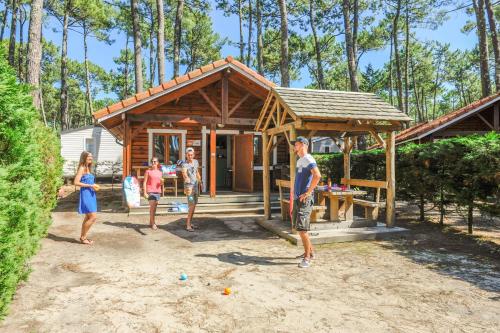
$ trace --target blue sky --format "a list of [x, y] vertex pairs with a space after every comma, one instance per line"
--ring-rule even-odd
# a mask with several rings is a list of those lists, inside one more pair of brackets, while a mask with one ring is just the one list
[[[463, 9], [448, 14], [449, 19], [437, 30], [423, 29], [424, 28], [417, 29], [417, 38], [422, 41], [436, 40], [442, 42], [450, 43], [452, 49], [472, 49], [478, 41], [475, 33], [463, 34], [461, 29], [469, 18]], [[116, 41], [112, 46], [92, 39], [89, 40], [89, 59], [93, 62], [108, 70], [115, 68], [113, 57], [118, 57], [120, 49], [124, 47], [125, 41], [124, 35], [114, 31], [111, 37]], [[214, 31], [218, 32], [222, 37], [226, 37], [233, 41], [239, 40], [237, 16], [225, 17], [221, 11], [212, 9], [211, 15], [213, 22]], [[360, 67], [363, 68], [370, 63], [376, 68], [382, 66], [387, 60], [389, 56], [389, 48], [368, 53], [363, 56], [360, 63]], [[69, 45], [68, 49], [69, 57], [82, 61], [83, 59], [83, 43], [81, 34], [74, 32], [70, 32], [68, 41]], [[44, 31], [44, 37], [52, 41], [60, 47], [61, 41], [61, 27], [58, 21], [51, 19], [46, 24]], [[305, 87], [310, 81], [308, 75], [304, 71], [300, 80], [292, 82], [292, 86], [297, 87]], [[222, 56], [237, 55], [240, 51], [234, 46], [226, 45], [222, 50]], [[172, 72], [172, 63], [166, 63], [166, 76], [170, 79]], [[147, 61], [149, 55], [147, 49], [143, 54]]]

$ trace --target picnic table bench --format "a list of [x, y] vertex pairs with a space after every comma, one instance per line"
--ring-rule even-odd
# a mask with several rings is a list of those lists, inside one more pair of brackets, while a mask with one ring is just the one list
[[365, 213], [365, 218], [372, 220], [377, 220], [378, 218], [380, 208], [385, 207], [385, 202], [380, 202], [380, 195], [381, 189], [387, 189], [387, 182], [385, 181], [370, 180], [360, 179], [351, 179], [341, 178], [341, 184], [352, 186], [362, 187], [367, 188], [375, 188], [375, 201], [366, 200], [364, 199], [354, 198], [353, 201], [354, 204], [364, 207]]

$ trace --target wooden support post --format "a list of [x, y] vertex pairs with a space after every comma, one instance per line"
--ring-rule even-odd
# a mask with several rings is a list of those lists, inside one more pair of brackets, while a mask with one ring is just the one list
[[132, 135], [131, 130], [130, 121], [127, 120], [127, 174], [129, 175], [131, 174], [132, 166]]
[[264, 207], [264, 218], [269, 220], [271, 217], [271, 210], [270, 189], [270, 160], [269, 158], [270, 154], [268, 148], [269, 135], [264, 131], [262, 134], [262, 141], [263, 163], [263, 185]]
[[122, 178], [125, 179], [131, 172], [131, 128], [129, 119], [124, 115], [123, 120], [124, 129], [123, 136], [123, 143], [122, 164]]
[[215, 197], [216, 193], [216, 134], [215, 125], [211, 125], [210, 132], [210, 195], [212, 198]]
[[395, 132], [392, 131], [387, 133], [386, 142], [386, 177], [387, 187], [386, 191], [387, 195], [386, 208], [386, 227], [393, 227], [395, 222]]
[[229, 117], [229, 101], [228, 92], [229, 94], [228, 79], [227, 74], [222, 77], [221, 94], [221, 102], [222, 122], [224, 124], [226, 124]]
[[[296, 168], [296, 163], [297, 157], [294, 148], [293, 144], [289, 144], [290, 158], [290, 178], [291, 186], [293, 187], [295, 182]], [[295, 141], [297, 137], [295, 125], [290, 128], [290, 132], [289, 139], [291, 141]]]
[[123, 135], [123, 139], [122, 144], [123, 142], [122, 149], [123, 147], [122, 154], [122, 180], [123, 180], [128, 176], [127, 173], [128, 168], [127, 167], [127, 143], [126, 145], [127, 139], [127, 122], [125, 118], [124, 117], [123, 124], [124, 128]]
[[[351, 142], [351, 138], [346, 136], [343, 140], [344, 140], [343, 157], [343, 174], [345, 179], [348, 180], [350, 179], [350, 165], [351, 147], [352, 143]], [[347, 181], [347, 187], [350, 188], [349, 181]]]

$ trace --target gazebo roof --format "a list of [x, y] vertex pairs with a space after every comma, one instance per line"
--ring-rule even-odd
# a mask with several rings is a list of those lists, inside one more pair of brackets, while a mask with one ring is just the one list
[[298, 130], [332, 131], [354, 135], [364, 132], [382, 132], [400, 129], [403, 123], [412, 120], [408, 116], [374, 94], [368, 93], [337, 91], [293, 88], [272, 87], [262, 109], [258, 120], [255, 129], [259, 131], [271, 130], [270, 134], [282, 132], [293, 126]]
[[289, 107], [290, 111], [300, 118], [337, 119], [381, 120], [408, 121], [412, 120], [408, 116], [380, 98], [376, 94], [369, 93], [338, 91], [306, 89], [274, 87], [273, 89], [285, 105]]

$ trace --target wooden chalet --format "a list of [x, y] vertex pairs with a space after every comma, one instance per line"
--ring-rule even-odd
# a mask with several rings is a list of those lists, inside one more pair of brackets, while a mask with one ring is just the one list
[[466, 106], [430, 121], [418, 124], [407, 129], [399, 133], [396, 137], [396, 145], [402, 144], [408, 142], [422, 143], [444, 138], [469, 135], [474, 134], [484, 134], [493, 131], [500, 132], [500, 92], [474, 102]]
[[[330, 137], [340, 145], [344, 155], [343, 181], [346, 185], [376, 187], [386, 189], [386, 226], [393, 226], [395, 218], [395, 131], [403, 127], [403, 123], [412, 120], [403, 113], [373, 94], [367, 93], [347, 92], [273, 87], [268, 94], [254, 130], [262, 132], [263, 156], [264, 212], [266, 219], [271, 219], [270, 178], [269, 170], [271, 153], [276, 144], [283, 141], [290, 145], [290, 184], [294, 182], [296, 158], [290, 143], [299, 135], [305, 136], [310, 138], [314, 136]], [[365, 180], [355, 180], [350, 178], [350, 157], [353, 146], [353, 138], [362, 134], [372, 135], [386, 150], [386, 179], [381, 181]], [[343, 210], [352, 212], [353, 201], [345, 196], [348, 207]], [[335, 207], [330, 205], [331, 217], [336, 217]], [[364, 204], [363, 200], [357, 202]]]
[[[93, 116], [97, 123], [104, 127], [123, 143], [123, 176], [129, 175], [133, 169], [148, 165], [152, 157], [156, 156], [162, 164], [172, 164], [184, 158], [186, 147], [193, 147], [200, 166], [205, 191], [209, 191], [212, 197], [220, 190], [251, 192], [262, 188], [262, 174], [261, 133], [254, 130], [261, 109], [271, 89], [276, 85], [230, 56], [212, 63], [95, 112]], [[275, 165], [288, 160], [286, 144], [275, 147], [273, 163]]]

